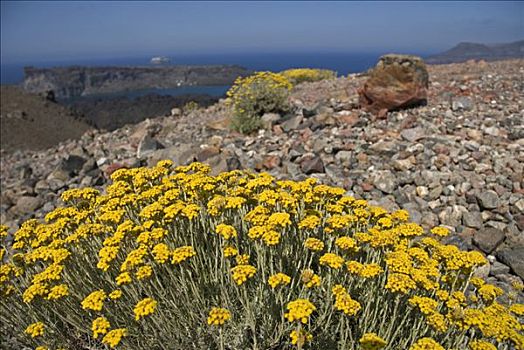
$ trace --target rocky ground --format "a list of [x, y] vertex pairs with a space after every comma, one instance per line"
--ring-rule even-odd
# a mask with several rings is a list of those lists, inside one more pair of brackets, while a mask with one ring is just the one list
[[344, 187], [354, 196], [367, 199], [390, 210], [405, 208], [410, 212], [412, 220], [428, 228], [438, 225], [448, 226], [455, 234], [448, 240], [464, 249], [478, 249], [488, 256], [491, 263], [479, 273], [506, 289], [512, 281], [524, 279], [524, 60], [484, 62], [429, 66], [430, 82], [428, 106], [388, 113], [385, 119], [379, 119], [358, 108], [357, 89], [367, 77], [357, 75], [298, 86], [292, 94], [293, 113], [287, 116], [264, 115], [268, 128], [248, 137], [228, 130], [227, 117], [230, 112], [224, 102], [183, 115], [178, 109], [173, 110], [172, 116], [152, 119], [107, 133], [91, 130], [78, 140], [66, 142], [45, 151], [1, 154], [1, 222], [15, 227], [31, 216], [42, 217], [57, 205], [59, 194], [68, 188], [83, 186], [103, 187], [111, 172], [120, 167], [152, 164], [160, 159], [169, 158], [180, 164], [195, 160], [211, 163], [215, 172], [243, 168], [269, 172], [279, 178], [297, 179], [312, 176], [324, 183]]

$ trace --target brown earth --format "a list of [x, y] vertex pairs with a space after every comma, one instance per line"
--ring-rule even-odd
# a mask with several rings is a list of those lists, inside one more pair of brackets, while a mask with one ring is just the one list
[[84, 132], [91, 128], [88, 123], [68, 109], [39, 95], [27, 93], [17, 86], [1, 85], [0, 112], [0, 148], [6, 152], [12, 152], [16, 150], [37, 150], [49, 148], [62, 141], [79, 138]]

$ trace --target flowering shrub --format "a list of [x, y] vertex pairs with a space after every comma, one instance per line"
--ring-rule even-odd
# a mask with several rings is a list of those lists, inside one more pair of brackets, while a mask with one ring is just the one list
[[[152, 168], [121, 169], [114, 172], [104, 195], [91, 188], [67, 190], [61, 197], [68, 204], [48, 214], [43, 224], [29, 219], [14, 235], [13, 249], [0, 269], [1, 317], [2, 334], [11, 334], [24, 344], [40, 349], [210, 349], [435, 349], [522, 349], [524, 345], [523, 326], [524, 305], [513, 303], [513, 294], [505, 295], [511, 304], [498, 302], [503, 290], [472, 277], [475, 268], [487, 262], [480, 253], [460, 251], [457, 247], [440, 243], [438, 239], [449, 232], [440, 227], [427, 234], [418, 225], [408, 222], [408, 213], [402, 210], [391, 213], [345, 194], [343, 189], [317, 184], [313, 178], [300, 182], [275, 180], [270, 175], [236, 171], [210, 176], [208, 166], [197, 163], [174, 168], [170, 161], [162, 161]], [[1, 256], [7, 254], [4, 241]], [[0, 230], [5, 238], [7, 228]]]
[[262, 126], [261, 116], [265, 113], [269, 113], [274, 112], [278, 113], [287, 111], [289, 92], [293, 85], [283, 76], [279, 74], [270, 72], [258, 72], [251, 76], [238, 78], [227, 94], [233, 106], [234, 115], [231, 121], [232, 128], [243, 133], [248, 133], [258, 129]]
[[198, 103], [194, 101], [190, 101], [184, 104], [183, 109], [184, 113], [188, 114], [194, 111], [199, 109], [200, 107]]
[[313, 82], [323, 80], [327, 80], [336, 78], [337, 74], [335, 71], [324, 69], [301, 68], [289, 69], [279, 73], [289, 80], [294, 86], [303, 82]]

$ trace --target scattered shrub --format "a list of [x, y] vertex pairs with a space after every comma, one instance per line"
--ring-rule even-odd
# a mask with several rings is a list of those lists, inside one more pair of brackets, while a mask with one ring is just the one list
[[183, 106], [183, 110], [185, 114], [188, 114], [200, 108], [199, 104], [197, 102], [193, 101], [189, 101]]
[[[61, 197], [67, 205], [46, 215], [45, 224], [29, 219], [14, 235], [13, 253], [0, 268], [2, 333], [15, 335], [23, 344], [41, 349], [104, 349], [115, 347], [125, 349], [302, 349], [523, 349], [523, 304], [505, 305], [498, 301], [503, 290], [471, 276], [475, 268], [487, 262], [481, 253], [460, 251], [457, 247], [440, 243], [439, 238], [448, 234], [447, 229], [438, 227], [426, 234], [421, 227], [408, 221], [408, 212], [401, 210], [392, 213], [346, 195], [343, 189], [320, 185], [313, 179], [302, 181], [277, 181], [269, 175], [237, 171], [210, 176], [208, 166], [197, 163], [174, 168], [170, 161], [162, 161], [152, 168], [121, 169], [114, 172], [104, 195], [91, 188], [67, 190]], [[5, 238], [7, 227], [0, 230]]]
[[288, 110], [289, 106], [288, 102], [289, 92], [292, 87], [291, 83], [283, 76], [279, 74], [270, 72], [258, 72], [251, 76], [238, 78], [227, 94], [233, 106], [233, 116], [231, 121], [231, 125], [233, 129], [243, 133], [249, 133], [258, 129], [262, 126], [261, 116], [266, 113], [282, 113]]
[[294, 86], [303, 82], [312, 82], [329, 79], [335, 79], [337, 75], [335, 71], [324, 69], [300, 68], [295, 69], [290, 69], [283, 71], [279, 73], [286, 77]]

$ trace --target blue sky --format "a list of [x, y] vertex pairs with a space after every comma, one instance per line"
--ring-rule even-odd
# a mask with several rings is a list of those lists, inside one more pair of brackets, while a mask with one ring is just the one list
[[472, 2], [226, 2], [42, 2], [1, 1], [1, 63], [21, 61], [73, 59], [80, 57], [99, 58], [150, 55], [233, 53], [260, 52], [334, 51], [355, 52], [390, 50], [401, 51], [438, 52], [446, 49], [461, 41], [486, 42], [509, 42], [524, 38], [524, 2]]

